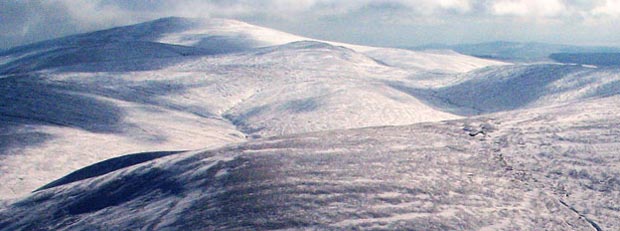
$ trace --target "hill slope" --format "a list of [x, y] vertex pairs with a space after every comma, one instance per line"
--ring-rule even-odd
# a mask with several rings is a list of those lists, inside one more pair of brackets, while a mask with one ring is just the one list
[[[215, 150], [190, 152], [164, 157], [101, 175], [39, 191], [0, 210], [0, 229], [15, 230], [43, 227], [58, 230], [80, 230], [105, 228], [194, 229], [202, 230], [221, 229], [237, 230], [250, 228], [270, 230], [291, 228], [346, 229], [356, 228], [375, 229], [473, 230], [478, 229], [509, 230], [584, 230], [593, 229], [614, 230], [620, 228], [618, 206], [618, 160], [615, 155], [620, 139], [614, 106], [620, 98], [614, 97], [573, 105], [497, 114], [471, 119], [397, 127], [384, 127], [303, 134], [259, 140]], [[485, 131], [484, 135], [471, 135], [475, 131]]]

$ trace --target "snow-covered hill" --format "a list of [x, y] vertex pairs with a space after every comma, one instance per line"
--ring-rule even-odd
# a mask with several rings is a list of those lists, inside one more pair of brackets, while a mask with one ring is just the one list
[[[376, 58], [387, 63], [394, 63], [398, 66], [413, 67], [425, 70], [450, 71], [465, 71], [485, 66], [502, 64], [501, 62], [493, 61], [451, 53], [439, 54], [435, 51], [429, 52], [418, 52], [406, 50], [371, 47], [311, 39], [286, 33], [233, 20], [223, 19], [197, 19], [170, 17], [134, 25], [115, 28], [46, 41], [10, 49], [0, 53], [0, 73], [6, 74], [21, 73], [53, 67], [113, 60], [133, 60], [141, 58], [154, 58], [222, 54], [246, 51], [261, 47], [275, 46], [298, 41], [315, 41], [327, 43], [337, 46], [343, 46]], [[423, 60], [424, 64], [419, 63]]]
[[[412, 74], [421, 75], [430, 71], [446, 75], [500, 63], [452, 53], [420, 52], [362, 46], [313, 40], [233, 20], [166, 18], [150, 22], [61, 38], [6, 50], [0, 53], [0, 110], [2, 133], [0, 167], [0, 198], [10, 198], [22, 195], [79, 167], [128, 153], [154, 151], [167, 151], [210, 148], [260, 137], [326, 130], [388, 125], [400, 125], [460, 118], [427, 105], [415, 97], [390, 86], [389, 81], [410, 79]], [[57, 160], [50, 163], [51, 156]]]
[[613, 230], [620, 228], [618, 193], [620, 186], [617, 153], [620, 141], [615, 106], [620, 98], [612, 97], [571, 105], [496, 114], [462, 120], [394, 127], [383, 127], [301, 134], [258, 140], [209, 151], [195, 151], [167, 156], [114, 171], [79, 177], [91, 167], [73, 175], [80, 181], [68, 179], [54, 187], [39, 191], [0, 210], [0, 229], [14, 230], [44, 227], [55, 230], [122, 229], [192, 230], [295, 229], [390, 229], [441, 230]]

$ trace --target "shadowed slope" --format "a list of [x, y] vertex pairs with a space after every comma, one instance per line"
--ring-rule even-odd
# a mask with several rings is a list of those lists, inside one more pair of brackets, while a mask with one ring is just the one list
[[140, 153], [122, 156], [110, 159], [85, 167], [43, 186], [35, 191], [38, 191], [59, 186], [86, 179], [102, 175], [127, 167], [170, 155], [181, 153], [182, 151], [164, 151], [160, 152], [154, 152]]

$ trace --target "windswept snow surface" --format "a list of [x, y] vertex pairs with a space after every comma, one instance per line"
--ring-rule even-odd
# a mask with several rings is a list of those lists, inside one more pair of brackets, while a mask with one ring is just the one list
[[166, 18], [150, 22], [61, 38], [6, 50], [0, 53], [0, 114], [1, 119], [0, 164], [0, 199], [18, 197], [76, 169], [109, 158], [136, 152], [185, 150], [216, 147], [255, 138], [326, 130], [388, 125], [399, 125], [459, 118], [455, 115], [426, 104], [415, 96], [392, 87], [392, 81], [417, 81], [415, 77], [431, 71], [444, 75], [499, 63], [452, 53], [427, 53], [318, 41], [232, 20]]
[[[473, 230], [614, 230], [620, 229], [620, 202], [619, 159], [616, 154], [620, 142], [618, 116], [614, 109], [620, 98], [616, 96], [569, 105], [500, 113], [460, 120], [391, 127], [382, 127], [301, 134], [257, 140], [209, 151], [195, 151], [164, 157], [101, 175], [39, 191], [0, 210], [0, 229], [9, 230], [47, 229], [56, 230], [129, 229], [185, 230], [308, 229], [340, 230], [344, 229]], [[472, 131], [485, 131], [473, 137]]]

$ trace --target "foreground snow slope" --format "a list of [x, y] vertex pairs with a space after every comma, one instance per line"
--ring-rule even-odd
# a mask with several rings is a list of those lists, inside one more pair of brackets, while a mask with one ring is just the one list
[[130, 229], [142, 228], [163, 230], [262, 229], [269, 230], [293, 228], [331, 229], [500, 230], [616, 230], [620, 228], [620, 198], [619, 163], [616, 152], [620, 147], [619, 119], [615, 109], [620, 99], [616, 96], [568, 105], [492, 114], [468, 119], [394, 127], [381, 127], [291, 135], [257, 140], [209, 151], [193, 151], [160, 158], [77, 181], [68, 181], [14, 202], [0, 210], [0, 230], [26, 230], [44, 227], [55, 230]]
[[314, 41], [300, 41], [309, 39], [232, 20], [166, 18], [150, 22], [61, 38], [6, 50], [0, 53], [0, 180], [0, 199], [22, 196], [54, 179], [86, 165], [128, 153], [152, 151], [170, 151], [217, 147], [227, 144], [242, 142], [248, 138], [383, 125], [400, 125], [460, 118], [427, 105], [414, 96], [393, 87], [391, 81], [418, 81], [412, 75], [423, 76], [430, 71], [444, 75], [500, 63], [451, 53], [417, 52]]

